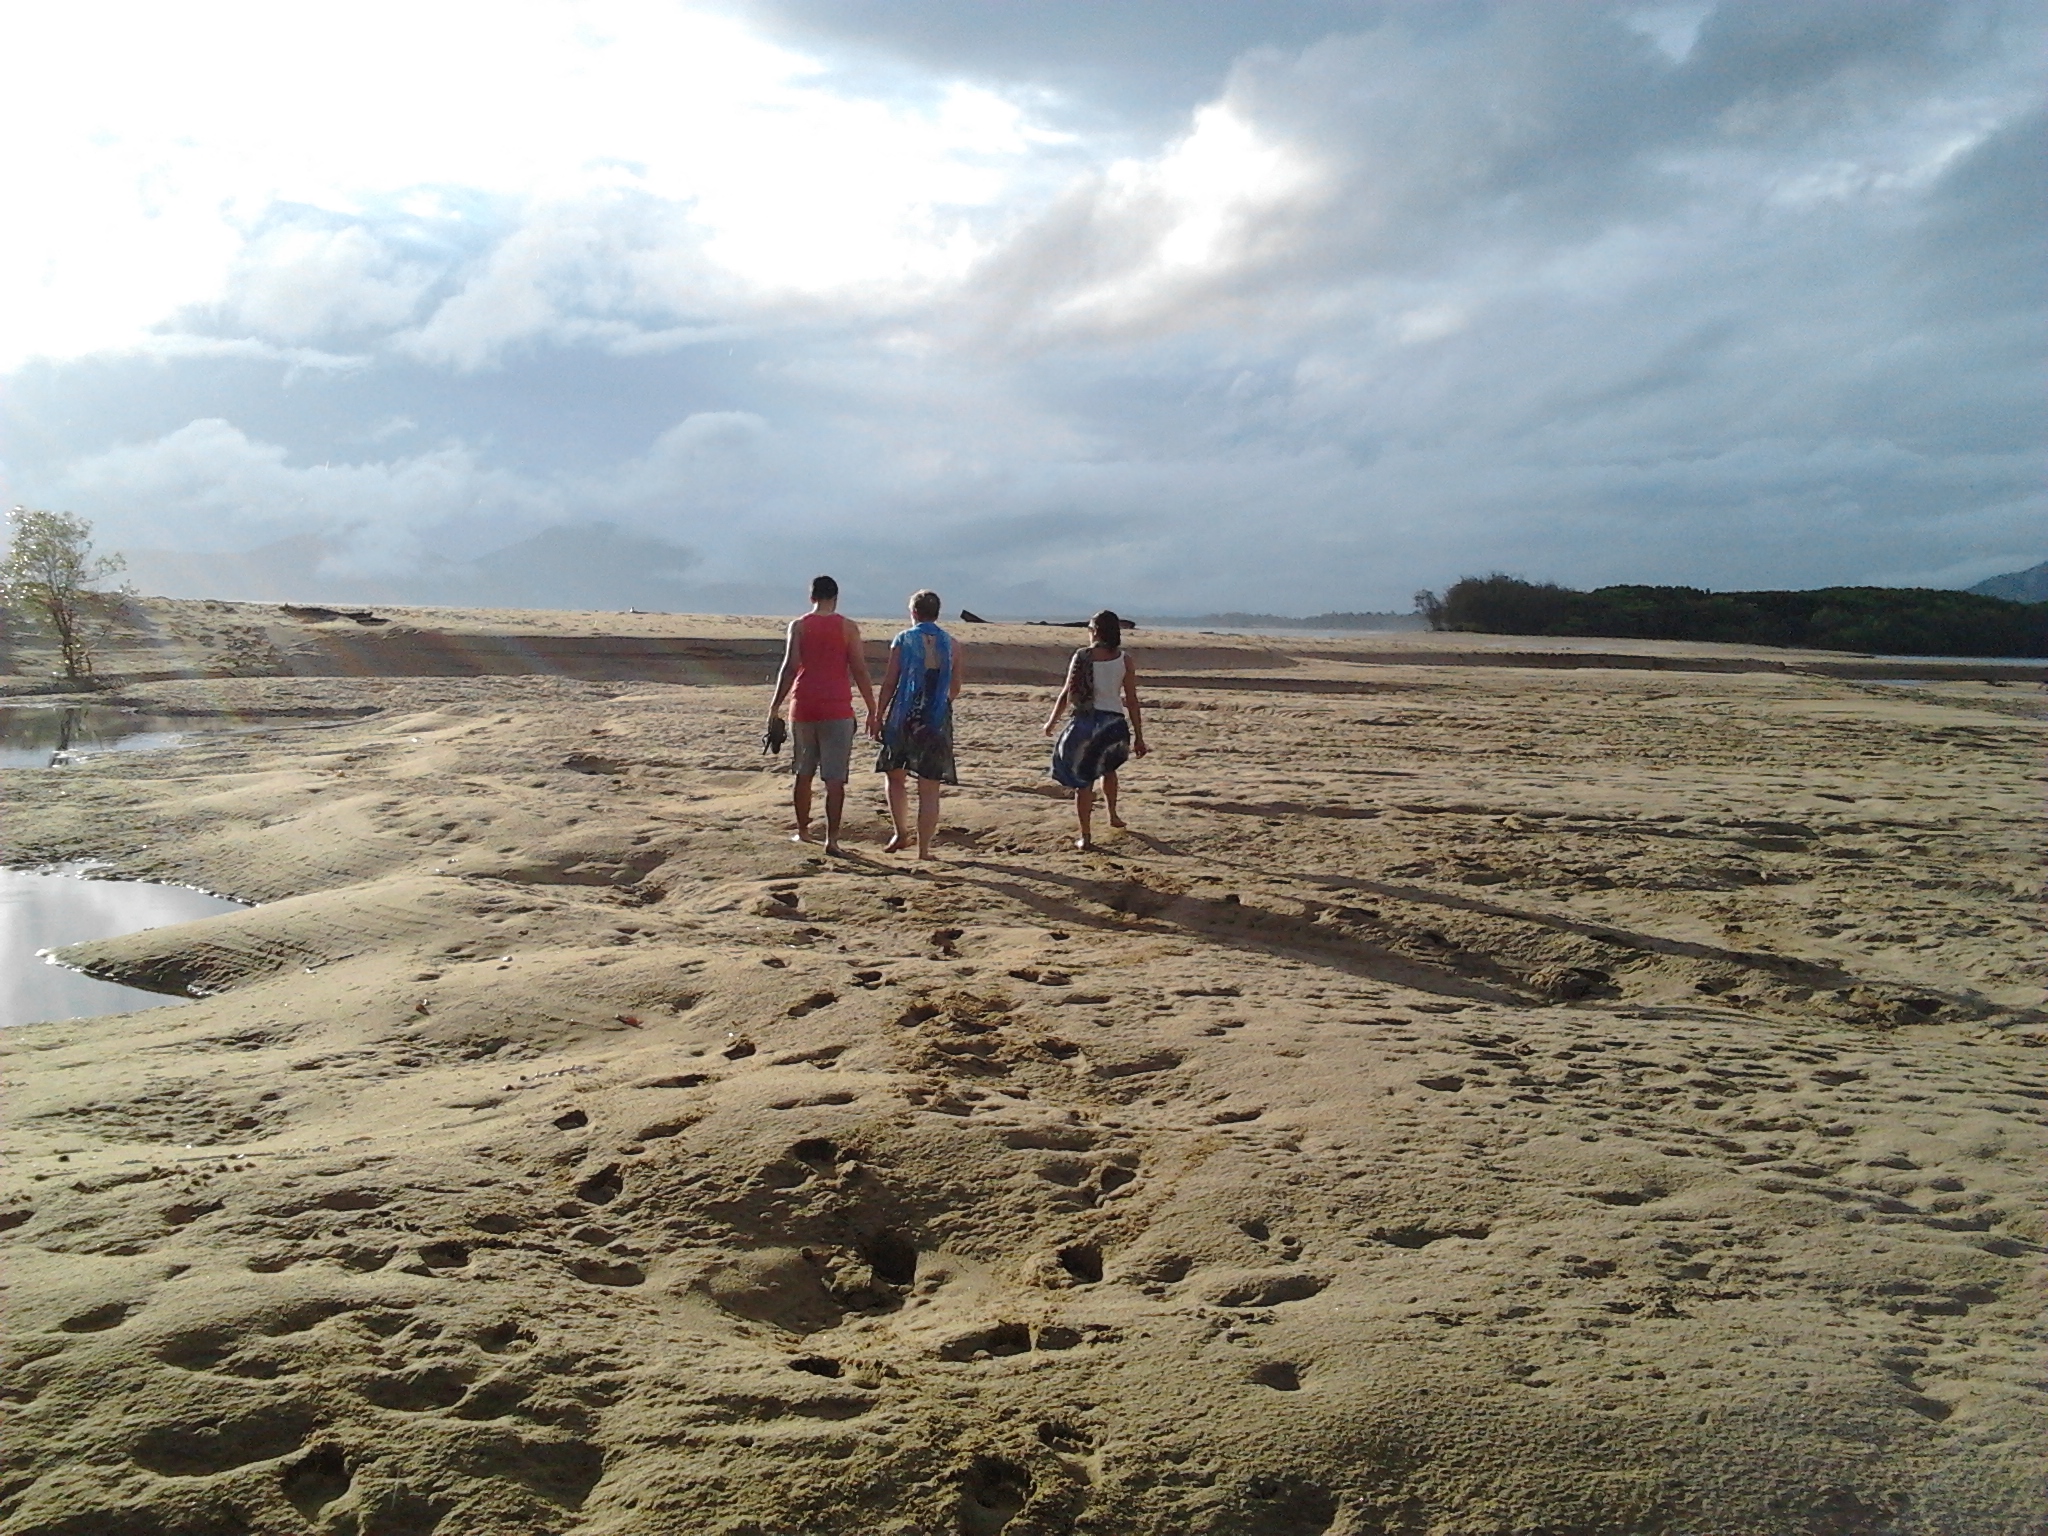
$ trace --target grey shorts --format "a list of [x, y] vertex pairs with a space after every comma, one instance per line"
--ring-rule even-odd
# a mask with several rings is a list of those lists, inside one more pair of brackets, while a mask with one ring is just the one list
[[844, 782], [849, 778], [851, 753], [856, 723], [851, 717], [837, 720], [791, 722], [792, 770], [798, 776], [818, 775], [828, 782]]

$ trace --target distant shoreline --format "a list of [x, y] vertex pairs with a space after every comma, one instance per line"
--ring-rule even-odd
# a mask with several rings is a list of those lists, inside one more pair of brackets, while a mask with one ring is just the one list
[[1331, 612], [1306, 617], [1242, 612], [1225, 612], [1193, 616], [1152, 616], [1135, 619], [1136, 623], [1172, 628], [1211, 628], [1350, 631], [1399, 631], [1428, 629], [1427, 621], [1420, 613], [1374, 612]]

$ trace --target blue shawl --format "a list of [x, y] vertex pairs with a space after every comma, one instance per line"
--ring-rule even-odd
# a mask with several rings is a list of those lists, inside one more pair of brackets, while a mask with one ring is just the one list
[[[898, 661], [898, 673], [885, 724], [888, 731], [899, 732], [908, 721], [916, 720], [930, 730], [945, 732], [950, 727], [950, 686], [953, 658], [953, 638], [933, 621], [922, 621], [896, 635], [891, 643]], [[938, 666], [929, 677], [925, 663], [925, 639], [933, 640]]]

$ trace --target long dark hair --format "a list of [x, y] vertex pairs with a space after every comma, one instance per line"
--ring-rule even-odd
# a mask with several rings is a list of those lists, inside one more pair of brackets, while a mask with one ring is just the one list
[[1098, 647], [1114, 650], [1120, 649], [1123, 624], [1119, 617], [1113, 610], [1103, 609], [1094, 614], [1089, 621], [1089, 628], [1093, 642]]

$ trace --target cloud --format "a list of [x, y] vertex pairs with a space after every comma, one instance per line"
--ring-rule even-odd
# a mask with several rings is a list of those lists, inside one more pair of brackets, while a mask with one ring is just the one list
[[[526, 601], [545, 591], [564, 604], [622, 607], [626, 599], [604, 596], [606, 583], [625, 582], [645, 603], [658, 594], [674, 599], [676, 579], [705, 555], [664, 535], [692, 529], [712, 548], [727, 555], [762, 490], [754, 471], [770, 440], [768, 424], [750, 412], [696, 412], [659, 434], [644, 452], [595, 472], [534, 476], [488, 467], [474, 447], [451, 443], [424, 452], [349, 462], [294, 463], [286, 447], [252, 439], [226, 420], [199, 420], [153, 441], [123, 445], [71, 464], [52, 500], [94, 508], [102, 542], [154, 548], [163, 528], [187, 529], [186, 546], [226, 553], [258, 546], [270, 552], [242, 577], [286, 580], [300, 593], [326, 582], [336, 594], [359, 590], [424, 598], [438, 586], [496, 604]], [[187, 583], [204, 566], [179, 565], [178, 581]]]
[[[435, 280], [455, 285], [417, 340], [423, 356], [472, 367], [495, 346], [545, 336], [572, 340], [617, 313], [694, 308], [700, 280], [710, 274], [727, 296], [906, 291], [956, 276], [985, 249], [979, 225], [1048, 136], [1005, 97], [965, 83], [939, 83], [898, 101], [833, 90], [816, 62], [707, 11], [648, 0], [482, 3], [267, 6], [221, 0], [177, 11], [137, 5], [12, 8], [0, 13], [0, 50], [41, 64], [12, 82], [11, 110], [38, 125], [37, 150], [0, 163], [0, 198], [14, 236], [0, 255], [0, 278], [30, 302], [0, 340], [0, 366], [116, 348], [210, 306], [259, 336], [294, 342], [360, 327], [400, 327]], [[468, 219], [495, 247], [480, 263], [463, 250], [394, 253], [387, 233]]]
[[670, 611], [687, 603], [686, 574], [700, 562], [696, 552], [655, 535], [637, 533], [606, 522], [551, 526], [526, 539], [484, 555], [449, 573], [449, 584], [475, 593], [480, 601], [517, 606], [592, 608], [640, 607]]
[[234, 322], [255, 335], [289, 343], [363, 332], [386, 332], [408, 321], [436, 274], [426, 265], [399, 258], [362, 225], [325, 226], [295, 221], [267, 229], [244, 248], [227, 283]]
[[1033, 4], [962, 5], [942, 0], [740, 0], [732, 9], [778, 38], [857, 70], [877, 59], [898, 60], [937, 78], [965, 78], [1028, 95], [1040, 109], [1098, 133], [1175, 132], [1195, 107], [1214, 99], [1235, 61], [1257, 49], [1297, 50], [1327, 36], [1372, 25], [1388, 8], [1371, 0], [1208, 0], [1196, 7], [1179, 0], [1033, 0]]
[[429, 534], [456, 513], [517, 528], [561, 515], [560, 490], [481, 463], [472, 450], [457, 444], [394, 460], [294, 465], [285, 446], [252, 440], [230, 422], [214, 419], [195, 422], [152, 442], [123, 445], [73, 462], [53, 487], [56, 502], [91, 508], [107, 542], [156, 543], [153, 535], [166, 528], [182, 530], [184, 548], [227, 550], [310, 532], [322, 540], [318, 575], [377, 576], [405, 571], [427, 554]]
[[[106, 314], [69, 275], [74, 239], [61, 219], [6, 256], [54, 302], [15, 330], [19, 368], [0, 461], [15, 499], [74, 505], [137, 547], [242, 547], [317, 534], [319, 569], [354, 581], [432, 570], [455, 591], [512, 590], [565, 548], [548, 529], [604, 527], [688, 553], [661, 591], [726, 602], [779, 594], [790, 561], [887, 590], [930, 580], [997, 611], [1032, 603], [1162, 610], [1387, 607], [1481, 565], [1573, 580], [1959, 582], [2039, 560], [2044, 120], [2039, 13], [1975, 0], [1724, 0], [1717, 4], [1099, 4], [739, 3], [717, 13], [609, 0], [583, 8], [429, 9], [427, 56], [476, 27], [488, 58], [421, 100], [431, 69], [380, 47], [398, 12], [368, 9], [345, 89], [322, 73], [295, 107], [274, 79], [243, 83], [149, 21], [142, 32], [223, 101], [196, 113], [139, 79], [137, 104], [65, 108], [88, 215], [80, 226], [161, 262], [90, 253]], [[319, 26], [243, 12], [251, 36], [298, 58]], [[594, 602], [635, 563], [622, 558], [576, 589]], [[267, 113], [273, 140], [228, 152]]]
[[496, 363], [508, 347], [546, 342], [559, 346], [626, 342], [647, 332], [665, 333], [693, 311], [719, 313], [733, 307], [731, 286], [701, 258], [699, 238], [682, 210], [633, 192], [621, 191], [531, 209], [436, 308], [423, 324], [392, 339], [396, 350], [427, 363], [469, 372]]

